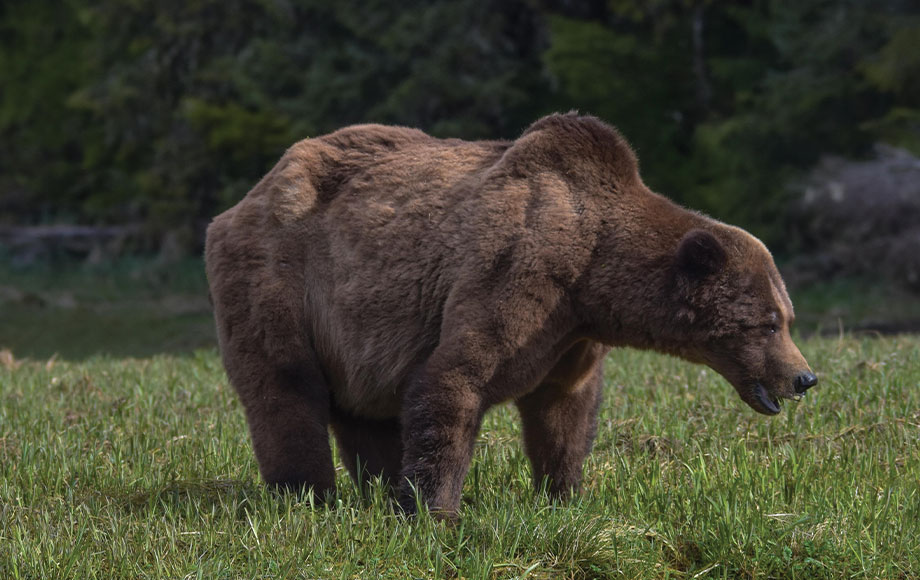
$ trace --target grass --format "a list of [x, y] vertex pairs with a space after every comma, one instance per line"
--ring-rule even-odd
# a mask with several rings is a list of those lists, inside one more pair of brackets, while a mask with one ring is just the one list
[[853, 281], [827, 283], [794, 295], [801, 328], [814, 337], [800, 343], [822, 380], [804, 403], [788, 405], [781, 416], [765, 419], [746, 408], [723, 380], [707, 369], [648, 353], [617, 351], [609, 358], [597, 446], [585, 466], [585, 494], [565, 505], [533, 492], [514, 409], [501, 406], [488, 414], [466, 484], [460, 522], [449, 526], [426, 516], [404, 519], [380, 485], [360, 494], [340, 467], [337, 496], [329, 504], [268, 492], [259, 481], [241, 409], [219, 365], [201, 263], [191, 259], [176, 265], [130, 260], [95, 268], [48, 264], [22, 271], [0, 266], [0, 578], [891, 578], [920, 578], [920, 336], [821, 338], [813, 331], [870, 325], [865, 322], [920, 319], [915, 298]]
[[706, 369], [649, 353], [617, 351], [608, 359], [605, 396], [596, 446], [585, 468], [585, 493], [575, 501], [560, 505], [532, 492], [514, 409], [502, 406], [488, 414], [464, 491], [460, 522], [450, 526], [424, 515], [407, 519], [397, 513], [380, 485], [361, 496], [340, 467], [337, 496], [330, 504], [270, 493], [259, 483], [242, 413], [213, 349], [136, 359], [94, 356], [79, 362], [3, 359], [0, 381], [0, 578], [918, 578], [920, 567], [920, 337], [811, 339], [801, 344], [822, 381], [803, 403], [787, 405], [782, 415], [765, 419], [746, 408], [725, 382]]

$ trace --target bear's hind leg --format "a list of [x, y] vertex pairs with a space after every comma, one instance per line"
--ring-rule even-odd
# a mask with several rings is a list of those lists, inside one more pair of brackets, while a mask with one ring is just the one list
[[261, 193], [217, 217], [208, 228], [206, 247], [206, 268], [217, 327], [221, 356], [228, 376], [244, 408], [255, 453], [263, 479], [270, 485], [297, 490], [311, 487], [317, 495], [329, 492], [334, 488], [334, 474], [329, 437], [330, 391], [308, 336], [309, 324], [305, 314], [303, 248], [280, 230], [270, 216], [265, 216]]
[[357, 417], [340, 410], [333, 409], [331, 425], [337, 441], [342, 459], [352, 477], [361, 489], [365, 489], [366, 484], [374, 477], [379, 477], [390, 486], [396, 486], [400, 472], [403, 450], [401, 429], [398, 419], [368, 419]]
[[329, 417], [329, 397], [328, 390], [319, 374], [310, 372], [307, 365], [298, 368], [266, 369], [244, 382], [239, 376], [231, 376], [245, 410], [251, 438], [261, 474], [266, 483], [282, 490], [301, 491], [311, 487], [320, 498], [334, 490], [334, 470], [328, 433]]
[[582, 380], [574, 384], [561, 384], [547, 380], [534, 391], [516, 401], [522, 420], [525, 449], [531, 462], [535, 486], [539, 489], [545, 483], [551, 496], [564, 498], [580, 490], [583, 464], [592, 447], [597, 427], [597, 414], [600, 401], [602, 381], [602, 362], [598, 361]]

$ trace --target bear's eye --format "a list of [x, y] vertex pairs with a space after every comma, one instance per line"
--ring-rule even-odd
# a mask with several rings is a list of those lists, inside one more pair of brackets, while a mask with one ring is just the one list
[[771, 324], [769, 327], [769, 333], [771, 334], [775, 334], [778, 332], [778, 328], [776, 324]]

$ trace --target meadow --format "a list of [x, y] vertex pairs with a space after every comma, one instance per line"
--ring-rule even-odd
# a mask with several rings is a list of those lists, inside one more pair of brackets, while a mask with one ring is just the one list
[[847, 578], [912, 578], [920, 575], [920, 338], [859, 338], [843, 337], [805, 340], [803, 350], [821, 374], [821, 383], [802, 403], [789, 403], [775, 419], [761, 417], [748, 410], [724, 381], [706, 369], [649, 353], [617, 351], [607, 361], [606, 390], [597, 442], [585, 469], [585, 491], [577, 500], [561, 505], [533, 491], [513, 407], [499, 407], [487, 416], [464, 492], [459, 523], [441, 524], [425, 514], [409, 519], [398, 513], [381, 485], [359, 492], [340, 467], [337, 496], [327, 504], [310, 497], [277, 496], [260, 485], [240, 406], [226, 381], [215, 349], [145, 358], [92, 357], [80, 362], [3, 359], [0, 381], [0, 577], [7, 578]]
[[140, 266], [94, 271], [8, 273], [0, 293], [0, 578], [466, 578], [471, 579], [550, 578], [920, 578], [920, 336], [813, 335], [798, 341], [821, 380], [801, 403], [789, 402], [777, 418], [760, 417], [745, 406], [725, 381], [708, 369], [651, 353], [617, 350], [607, 360], [605, 393], [595, 448], [585, 466], [585, 491], [576, 500], [560, 504], [533, 490], [514, 407], [500, 406], [487, 415], [464, 491], [459, 522], [447, 525], [426, 515], [404, 518], [380, 484], [358, 491], [339, 462], [337, 495], [326, 503], [310, 496], [277, 495], [260, 484], [241, 408], [224, 375], [215, 347], [199, 263], [164, 270]]

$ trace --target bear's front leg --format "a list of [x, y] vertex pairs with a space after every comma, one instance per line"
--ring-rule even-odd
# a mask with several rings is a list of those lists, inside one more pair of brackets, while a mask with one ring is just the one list
[[416, 509], [416, 492], [436, 517], [453, 518], [459, 508], [462, 486], [470, 464], [476, 437], [480, 427], [484, 411], [482, 398], [477, 394], [473, 377], [459, 369], [443, 373], [427, 373], [412, 385], [406, 396], [403, 417], [403, 469], [399, 486], [399, 502], [405, 513], [414, 513]]

